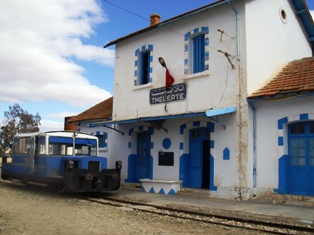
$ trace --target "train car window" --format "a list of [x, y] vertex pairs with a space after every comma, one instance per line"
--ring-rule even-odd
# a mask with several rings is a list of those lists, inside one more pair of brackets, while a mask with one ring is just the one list
[[29, 137], [20, 137], [18, 141], [18, 153], [20, 154], [29, 155], [33, 155], [34, 153], [34, 139]]
[[13, 154], [17, 154], [18, 152], [18, 138], [16, 138], [18, 137], [14, 138], [13, 143]]
[[92, 153], [92, 148], [97, 148], [97, 141], [94, 139], [90, 139], [76, 138], [75, 141], [75, 154], [78, 155], [91, 155]]
[[40, 154], [45, 154], [45, 141], [46, 143], [45, 138], [45, 136], [41, 136], [39, 137], [38, 152]]
[[68, 137], [64, 137], [50, 136], [49, 139], [49, 155], [72, 155], [73, 151], [73, 139]]

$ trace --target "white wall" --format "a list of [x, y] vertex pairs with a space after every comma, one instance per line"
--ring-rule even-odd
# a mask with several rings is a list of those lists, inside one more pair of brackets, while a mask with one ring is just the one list
[[[116, 54], [114, 92], [114, 109], [113, 120], [120, 120], [140, 117], [159, 116], [200, 111], [218, 107], [225, 107], [237, 104], [238, 80], [238, 70], [237, 61], [236, 57], [232, 59], [237, 68], [233, 70], [224, 54], [217, 52], [218, 49], [225, 51], [232, 55], [236, 55], [236, 39], [232, 39], [224, 35], [220, 43], [220, 34], [216, 29], [222, 29], [232, 35], [236, 35], [235, 15], [230, 5], [226, 4], [224, 6], [210, 10], [198, 15], [192, 16], [160, 28], [156, 29], [119, 43], [116, 46]], [[203, 26], [209, 28], [209, 71], [200, 76], [193, 77], [184, 75], [184, 34], [194, 29]], [[164, 112], [164, 104], [157, 104], [151, 105], [149, 102], [149, 93], [150, 89], [163, 87], [165, 83], [165, 69], [158, 63], [158, 57], [163, 57], [165, 60], [170, 72], [175, 80], [175, 84], [185, 82], [187, 85], [187, 97], [184, 101], [170, 102], [167, 104], [168, 112]], [[136, 49], [149, 44], [153, 44], [153, 60], [152, 65], [153, 71], [152, 76], [153, 80], [151, 84], [138, 87], [134, 86], [134, 64], [135, 58], [134, 54]]]
[[[278, 160], [283, 154], [278, 146], [278, 136], [282, 136], [282, 132], [278, 130], [278, 120], [287, 117], [295, 116], [297, 119], [301, 113], [311, 114], [314, 118], [314, 112], [313, 108], [314, 96], [309, 97], [290, 99], [274, 102], [261, 102], [255, 103], [257, 114], [257, 164], [257, 187], [262, 188], [278, 188]], [[284, 142], [285, 154], [287, 154], [287, 138], [284, 138]], [[284, 128], [283, 135], [287, 137], [287, 128]]]
[[[247, 63], [248, 85], [248, 95], [256, 91], [268, 83], [271, 79], [275, 77], [288, 62], [305, 57], [311, 56], [312, 54], [310, 46], [306, 38], [306, 33], [302, 32], [301, 26], [290, 4], [288, 0], [268, 0], [256, 1], [247, 1], [245, 12], [246, 12], [246, 43]], [[286, 21], [282, 21], [281, 12], [283, 9], [286, 14]]]

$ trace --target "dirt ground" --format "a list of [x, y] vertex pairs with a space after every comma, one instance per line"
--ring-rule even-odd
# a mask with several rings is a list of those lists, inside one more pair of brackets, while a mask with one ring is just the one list
[[59, 194], [55, 188], [32, 186], [0, 180], [0, 234], [5, 234], [12, 235], [19, 234], [26, 235], [43, 234], [52, 235], [65, 234], [69, 235], [88, 234], [146, 234], [231, 234], [262, 234], [248, 230], [208, 224], [147, 213], [138, 211], [131, 208], [117, 207], [90, 202], [70, 194]]

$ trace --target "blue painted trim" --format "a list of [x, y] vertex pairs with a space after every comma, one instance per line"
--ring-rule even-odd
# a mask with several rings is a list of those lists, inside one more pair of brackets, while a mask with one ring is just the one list
[[190, 31], [189, 33], [188, 31], [184, 36], [184, 40], [187, 41], [188, 41], [188, 40], [191, 35]]
[[136, 177], [137, 166], [136, 165], [136, 156], [138, 155], [134, 154], [132, 154], [128, 156], [128, 178], [124, 180], [126, 181], [124, 182], [134, 182], [136, 181], [135, 177]]
[[279, 178], [278, 193], [280, 194], [284, 194], [288, 193], [289, 189], [289, 179], [288, 175], [289, 171], [288, 169], [289, 165], [289, 157], [288, 155], [284, 155], [279, 158], [278, 163], [279, 168], [278, 170]]
[[223, 160], [230, 160], [230, 150], [226, 147], [223, 151]]
[[171, 189], [168, 193], [168, 195], [175, 195], [177, 193], [173, 190], [175, 189]]
[[210, 140], [210, 148], [212, 148], [212, 150], [215, 146], [214, 140]]
[[131, 142], [128, 142], [128, 148], [131, 148], [132, 144]]
[[288, 117], [284, 117], [284, 118], [278, 120], [278, 129], [281, 130], [283, 129], [284, 124], [288, 122]]
[[188, 178], [188, 162], [189, 154], [182, 154], [180, 157], [179, 174], [179, 179], [182, 180], [182, 187], [187, 187], [189, 185]]
[[165, 149], [169, 149], [171, 146], [171, 140], [169, 138], [165, 138], [162, 143], [163, 148]]
[[180, 142], [180, 150], [183, 150], [184, 148], [184, 143]]
[[186, 126], [188, 125], [184, 124], [180, 126], [180, 135], [183, 135], [184, 134], [184, 130], [188, 127]]
[[297, 15], [301, 20], [303, 24], [305, 29], [307, 32], [307, 36], [311, 44], [312, 50], [314, 50], [314, 41], [311, 41], [311, 38], [314, 37], [314, 26], [313, 21], [311, 15], [306, 9], [307, 8], [306, 5], [305, 1], [301, 0], [293, 0], [291, 1], [295, 9]]
[[197, 127], [200, 126], [200, 121], [194, 121], [193, 123], [193, 127]]
[[153, 187], [151, 187], [151, 190], [150, 188], [149, 193], [155, 193], [155, 191]]
[[159, 194], [165, 194], [165, 192], [163, 188], [161, 188], [159, 192]]
[[222, 108], [210, 110], [208, 110], [205, 112], [207, 117], [210, 117], [220, 115], [231, 113], [232, 113], [236, 112], [237, 108], [236, 106], [230, 106], [232, 107]]
[[207, 27], [201, 27], [201, 31], [204, 33], [209, 33], [209, 28]]
[[135, 50], [135, 56], [137, 57], [139, 53], [140, 49], [136, 49], [138, 50]]
[[307, 114], [300, 114], [300, 120], [308, 120], [309, 119], [309, 115]]
[[278, 146], [283, 146], [284, 144], [284, 140], [283, 136], [279, 136], [278, 139]]

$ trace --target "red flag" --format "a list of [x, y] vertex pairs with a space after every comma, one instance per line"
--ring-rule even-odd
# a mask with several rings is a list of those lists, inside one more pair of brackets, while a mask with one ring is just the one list
[[167, 68], [166, 69], [166, 81], [165, 88], [167, 91], [170, 85], [171, 87], [172, 83], [173, 85], [174, 79], [170, 74]]

